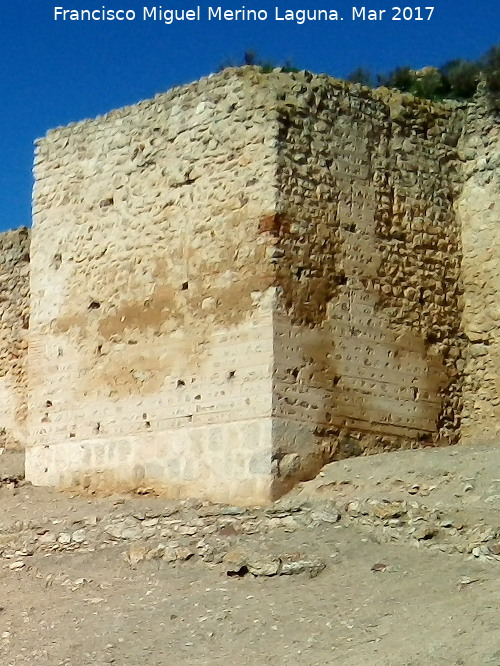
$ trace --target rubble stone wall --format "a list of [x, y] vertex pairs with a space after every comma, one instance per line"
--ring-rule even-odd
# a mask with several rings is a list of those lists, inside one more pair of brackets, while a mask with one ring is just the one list
[[275, 327], [274, 415], [284, 422], [281, 443], [287, 466], [306, 454], [313, 474], [325, 460], [412, 446], [456, 442], [459, 436], [461, 401], [461, 367], [464, 342], [461, 333], [460, 230], [452, 202], [461, 185], [457, 148], [463, 112], [458, 105], [439, 106], [394, 92], [370, 91], [322, 77], [297, 77], [280, 106], [279, 199], [275, 233], [277, 277], [283, 293]]
[[0, 234], [0, 447], [15, 448], [23, 448], [26, 439], [27, 381], [26, 373], [27, 339], [29, 320], [29, 268], [30, 230], [26, 227]]

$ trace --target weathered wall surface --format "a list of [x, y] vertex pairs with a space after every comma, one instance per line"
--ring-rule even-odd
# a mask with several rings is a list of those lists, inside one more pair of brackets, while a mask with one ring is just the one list
[[152, 484], [174, 494], [253, 502], [269, 497], [271, 481], [271, 410], [274, 288], [264, 240], [257, 232], [262, 217], [275, 208], [275, 128], [270, 118], [269, 89], [254, 85], [260, 74], [249, 72], [213, 77], [103, 117], [51, 132], [39, 144], [36, 158], [31, 289], [33, 297], [30, 354], [31, 408], [27, 476], [36, 484], [145, 486]]
[[0, 234], [0, 447], [21, 448], [25, 445], [26, 435], [27, 386], [26, 379], [27, 337], [29, 321], [29, 269], [30, 231], [26, 227]]
[[283, 291], [275, 328], [274, 414], [282, 425], [281, 444], [288, 475], [299, 454], [314, 473], [325, 459], [411, 446], [421, 443], [446, 443], [458, 441], [461, 404], [460, 367], [463, 345], [460, 329], [460, 231], [452, 203], [460, 184], [456, 146], [460, 133], [461, 111], [456, 107], [438, 106], [393, 92], [369, 91], [323, 77], [296, 76], [280, 106], [279, 200], [275, 228], [277, 279]]
[[469, 342], [464, 375], [464, 404], [462, 424], [462, 438], [464, 442], [480, 442], [499, 443], [500, 433], [500, 248], [500, 118], [488, 109], [487, 100], [478, 99], [479, 104], [469, 106], [461, 145], [461, 153], [464, 163], [464, 187], [456, 206], [462, 230], [463, 255], [462, 272], [464, 287], [464, 307], [463, 328]]

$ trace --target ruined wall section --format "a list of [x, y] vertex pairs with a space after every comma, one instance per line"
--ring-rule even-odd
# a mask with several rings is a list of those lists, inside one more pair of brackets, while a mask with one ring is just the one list
[[497, 444], [500, 438], [500, 318], [499, 294], [500, 290], [500, 261], [498, 251], [500, 244], [500, 119], [498, 113], [490, 109], [488, 99], [480, 94], [475, 103], [469, 106], [460, 147], [464, 166], [464, 184], [462, 193], [457, 202], [457, 212], [461, 223], [463, 252], [462, 274], [464, 285], [464, 303], [463, 328], [469, 342], [466, 359], [464, 386], [464, 403], [462, 425], [462, 438], [464, 442]]
[[275, 208], [276, 131], [269, 89], [260, 85], [263, 74], [247, 69], [215, 76], [99, 118], [50, 132], [39, 144], [36, 158], [32, 274], [32, 322], [30, 359], [31, 403], [31, 446], [27, 456], [27, 477], [40, 485], [103, 484], [106, 488], [151, 485], [173, 494], [246, 502], [268, 499], [271, 480], [271, 411], [274, 287], [265, 238], [256, 231]]
[[322, 77], [296, 75], [291, 90], [283, 94], [279, 108], [281, 128], [279, 174], [280, 200], [273, 230], [275, 263], [282, 296], [275, 326], [275, 391], [276, 443], [281, 442], [282, 477], [315, 472], [325, 459], [431, 443], [457, 441], [460, 415], [460, 361], [463, 344], [460, 337], [460, 236], [452, 205], [458, 183], [456, 146], [460, 127], [460, 109], [434, 106], [409, 96], [367, 90]]
[[26, 227], [0, 234], [0, 447], [23, 448], [26, 441], [26, 427], [27, 397], [26, 374], [27, 338], [29, 322], [29, 308], [30, 230]]

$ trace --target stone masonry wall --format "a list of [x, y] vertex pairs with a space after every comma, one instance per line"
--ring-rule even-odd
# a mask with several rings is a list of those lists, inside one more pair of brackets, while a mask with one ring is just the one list
[[325, 460], [416, 445], [456, 442], [459, 436], [461, 401], [461, 360], [464, 343], [461, 333], [460, 232], [452, 201], [461, 184], [456, 146], [460, 135], [462, 110], [456, 106], [439, 106], [391, 91], [373, 91], [308, 74], [280, 81], [283, 99], [279, 107], [280, 132], [278, 178], [280, 197], [274, 227], [276, 276], [282, 290], [281, 306], [275, 320], [275, 373], [274, 386], [275, 444], [284, 460], [284, 476], [314, 474]]
[[498, 114], [488, 110], [488, 100], [478, 96], [477, 103], [469, 106], [461, 144], [461, 156], [464, 162], [464, 187], [456, 205], [462, 231], [463, 256], [462, 271], [464, 286], [464, 307], [463, 326], [468, 342], [464, 380], [464, 403], [461, 435], [464, 442], [489, 443], [498, 443], [500, 434], [500, 312], [499, 302], [500, 284], [500, 258], [498, 250], [500, 245], [500, 119]]
[[271, 481], [271, 409], [274, 287], [264, 238], [256, 238], [262, 214], [275, 208], [275, 129], [269, 115], [269, 89], [255, 85], [258, 72], [246, 71], [209, 78], [97, 119], [50, 132], [38, 145], [35, 172], [32, 278], [30, 446], [26, 462], [28, 478], [37, 484], [135, 487], [153, 484], [171, 494], [255, 502], [269, 497]]
[[21, 228], [17, 230], [0, 233], [0, 447], [20, 448], [24, 446], [26, 438], [25, 426], [27, 405], [25, 364], [27, 355], [27, 338], [29, 319], [29, 267], [30, 233], [28, 228]]

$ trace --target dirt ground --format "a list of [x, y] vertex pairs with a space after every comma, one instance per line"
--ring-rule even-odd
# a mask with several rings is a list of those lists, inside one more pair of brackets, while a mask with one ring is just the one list
[[[185, 561], [143, 556], [163, 506], [171, 524], [206, 525], [207, 506], [194, 503], [178, 510], [159, 498], [130, 496], [102, 498], [73, 496], [16, 482], [18, 459], [0, 455], [0, 469], [4, 478], [0, 493], [3, 510], [0, 526], [0, 655], [1, 666], [120, 666], [263, 665], [422, 666], [435, 665], [500, 666], [500, 565], [496, 531], [500, 501], [500, 449], [476, 447], [402, 452], [329, 464], [317, 479], [300, 486], [268, 512], [245, 515], [221, 508], [225, 526], [203, 537], [205, 541], [224, 537], [226, 549], [220, 557], [202, 559], [198, 532], [187, 530], [195, 554]], [[265, 553], [273, 562], [288, 557], [322, 562], [323, 569], [287, 575], [255, 575], [235, 563], [235, 552]], [[410, 518], [404, 525], [394, 508], [413, 501], [429, 510], [414, 522], [418, 529], [432, 521], [439, 526], [435, 536], [415, 536]], [[95, 531], [87, 525], [104, 525], [113, 516], [128, 526], [132, 515], [141, 517], [142, 532]], [[353, 509], [366, 501], [375, 507], [376, 518]], [[486, 545], [474, 550], [473, 530], [490, 532], [477, 538]], [[80, 528], [81, 538], [64, 536], [69, 529]], [[453, 543], [469, 543], [462, 553], [452, 549]], [[59, 535], [51, 546], [44, 546], [52, 532]], [[238, 532], [245, 521], [257, 527]], [[288, 505], [291, 513], [277, 519]], [[280, 527], [268, 528], [274, 519]]]

